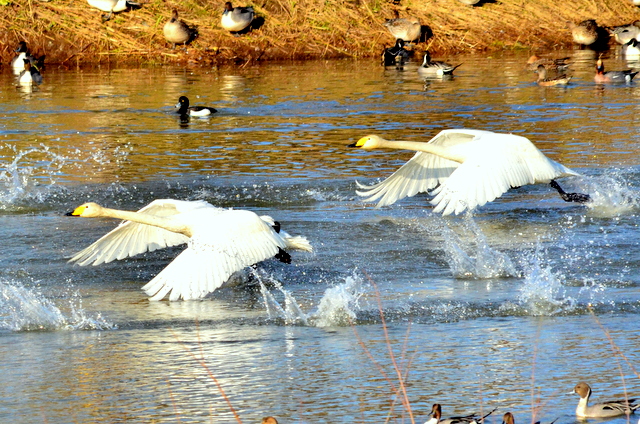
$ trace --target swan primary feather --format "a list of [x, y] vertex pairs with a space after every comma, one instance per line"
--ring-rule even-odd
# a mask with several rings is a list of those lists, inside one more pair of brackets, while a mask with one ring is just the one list
[[168, 199], [160, 199], [153, 202], [136, 212], [105, 208], [95, 203], [85, 203], [67, 215], [83, 217], [110, 217], [124, 220], [119, 226], [86, 248], [74, 255], [70, 260], [82, 266], [91, 264], [96, 265], [122, 259], [146, 252], [187, 243], [188, 247], [143, 288], [152, 300], [160, 300], [168, 294], [169, 300], [190, 299], [199, 299], [219, 288], [235, 272], [274, 256], [284, 262], [290, 262], [290, 257], [283, 249], [298, 249], [311, 252], [312, 248], [305, 237], [293, 237], [280, 229], [278, 223], [268, 216], [260, 217], [252, 211], [217, 208], [204, 201], [184, 201]]
[[431, 190], [434, 212], [446, 215], [453, 213], [458, 214], [494, 200], [510, 189], [528, 184], [549, 183], [560, 192], [564, 200], [584, 203], [590, 200], [589, 195], [577, 193], [565, 193], [554, 180], [561, 177], [581, 175], [576, 172], [548, 158], [526, 138], [511, 134], [503, 134], [480, 130], [462, 129], [442, 130], [428, 142], [390, 141], [375, 135], [365, 136], [350, 146], [367, 150], [380, 148], [401, 149], [417, 151], [415, 155], [392, 175], [378, 184], [367, 186], [358, 183], [359, 188], [358, 195], [367, 197], [366, 201], [378, 201], [377, 207], [393, 204], [400, 199]]

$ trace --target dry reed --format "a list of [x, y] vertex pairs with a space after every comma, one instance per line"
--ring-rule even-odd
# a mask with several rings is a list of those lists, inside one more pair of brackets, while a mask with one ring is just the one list
[[[438, 55], [463, 52], [514, 49], [546, 50], [570, 47], [572, 42], [567, 23], [595, 17], [600, 25], [620, 25], [640, 19], [640, 10], [629, 1], [611, 0], [570, 0], [563, 2], [540, 0], [533, 2], [518, 0], [485, 1], [478, 7], [467, 6], [456, 0], [355, 0], [349, 1], [327, 0], [276, 0], [245, 4], [254, 6], [258, 18], [263, 24], [247, 34], [236, 37], [221, 29], [219, 23], [224, 0], [189, 0], [183, 1], [141, 0], [142, 8], [117, 14], [105, 24], [101, 20], [102, 12], [89, 6], [84, 0], [54, 0], [48, 1], [14, 0], [7, 6], [0, 6], [0, 29], [4, 35], [0, 41], [0, 57], [5, 65], [14, 55], [13, 51], [20, 40], [25, 40], [36, 55], [46, 54], [48, 62], [70, 66], [103, 63], [145, 63], [154, 64], [175, 63], [196, 65], [241, 64], [261, 60], [289, 60], [331, 58], [356, 58], [377, 56], [385, 46], [393, 45], [393, 39], [381, 24], [398, 10], [401, 17], [414, 15], [434, 34], [418, 46]], [[163, 39], [162, 28], [175, 6], [182, 19], [198, 28], [199, 36], [186, 51], [179, 47], [174, 50]]]

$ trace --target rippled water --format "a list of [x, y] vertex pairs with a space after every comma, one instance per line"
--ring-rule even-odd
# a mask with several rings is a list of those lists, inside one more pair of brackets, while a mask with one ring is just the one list
[[[463, 63], [452, 80], [419, 80], [414, 62], [402, 70], [384, 69], [371, 60], [273, 64], [241, 69], [46, 69], [44, 84], [32, 90], [17, 89], [7, 69], [0, 76], [0, 234], [5, 241], [0, 270], [0, 422], [153, 422], [160, 423], [259, 422], [264, 415], [275, 415], [283, 422], [424, 422], [433, 403], [442, 403], [444, 416], [497, 409], [490, 422], [500, 423], [503, 412], [513, 411], [519, 424], [532, 420], [573, 422], [577, 396], [568, 394], [580, 379], [590, 382], [598, 399], [623, 396], [623, 380], [630, 395], [640, 395], [637, 367], [640, 356], [638, 157], [640, 84], [596, 87], [592, 80], [595, 56], [589, 51], [571, 51], [573, 80], [568, 88], [542, 88], [533, 83], [535, 75], [523, 70], [527, 55], [451, 57], [450, 62]], [[115, 227], [115, 221], [72, 219], [63, 214], [87, 200], [134, 211], [156, 198], [203, 199], [219, 206], [251, 209], [278, 219], [289, 233], [306, 235], [317, 250], [314, 254], [294, 252], [292, 266], [266, 260], [242, 282], [220, 290], [201, 302], [149, 302], [140, 289], [180, 251], [174, 248], [96, 267], [71, 266], [65, 259]], [[386, 177], [412, 156], [411, 152], [355, 151], [345, 146], [363, 135], [375, 132], [395, 139], [426, 140], [442, 129], [463, 127], [527, 135], [550, 157], [586, 174], [564, 182], [568, 189], [592, 194], [594, 205], [565, 204], [548, 186], [524, 186], [467, 216], [442, 217], [432, 214], [427, 196], [420, 195], [377, 210], [355, 196], [355, 181], [370, 183]], [[172, 108], [180, 95], [188, 95], [193, 103], [217, 107], [217, 115], [182, 124]], [[404, 379], [412, 414], [402, 404], [394, 361]], [[614, 55], [604, 58], [609, 70], [629, 66]]]

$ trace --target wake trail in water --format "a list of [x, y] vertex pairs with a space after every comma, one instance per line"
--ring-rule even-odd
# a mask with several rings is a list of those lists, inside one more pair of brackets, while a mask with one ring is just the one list
[[64, 312], [50, 300], [32, 288], [25, 287], [22, 283], [14, 281], [0, 281], [0, 329], [8, 330], [17, 332], [22, 331], [46, 331], [69, 330], [99, 330], [114, 329], [115, 325], [110, 323], [98, 314], [94, 317], [90, 316], [81, 308], [81, 295], [75, 295], [70, 298], [68, 311]]

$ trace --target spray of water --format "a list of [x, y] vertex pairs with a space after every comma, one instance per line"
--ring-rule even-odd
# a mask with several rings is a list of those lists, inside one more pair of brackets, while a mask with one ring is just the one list
[[485, 279], [518, 276], [518, 272], [509, 257], [505, 254], [490, 247], [485, 235], [475, 222], [471, 213], [467, 213], [462, 221], [462, 229], [465, 235], [465, 241], [449, 227], [449, 221], [443, 221], [441, 230], [444, 236], [444, 247], [446, 258], [452, 273], [456, 278]]
[[[0, 146], [0, 150], [10, 150], [14, 156], [13, 161], [0, 171], [0, 208], [6, 209], [10, 205], [22, 200], [42, 202], [45, 198], [56, 186], [55, 176], [60, 173], [62, 168], [66, 162], [66, 158], [52, 151], [46, 145], [18, 152], [16, 146], [5, 145]], [[25, 164], [27, 157], [31, 157], [31, 165]]]
[[70, 297], [68, 310], [64, 312], [52, 302], [35, 289], [26, 287], [18, 281], [0, 281], [0, 329], [15, 331], [46, 331], [69, 330], [103, 330], [116, 328], [100, 315], [92, 317], [83, 310], [80, 295], [76, 293]]
[[[283, 319], [286, 325], [299, 325], [320, 327], [343, 326], [351, 325], [356, 319], [356, 314], [360, 309], [359, 300], [364, 293], [363, 282], [362, 278], [354, 271], [354, 275], [347, 277], [344, 282], [327, 289], [320, 301], [317, 310], [313, 312], [305, 313], [290, 292], [283, 288], [282, 284], [270, 276], [254, 271], [255, 276], [259, 282], [266, 309], [269, 317]], [[268, 289], [265, 281], [284, 296], [283, 301], [284, 305], [279, 302], [273, 292]]]

